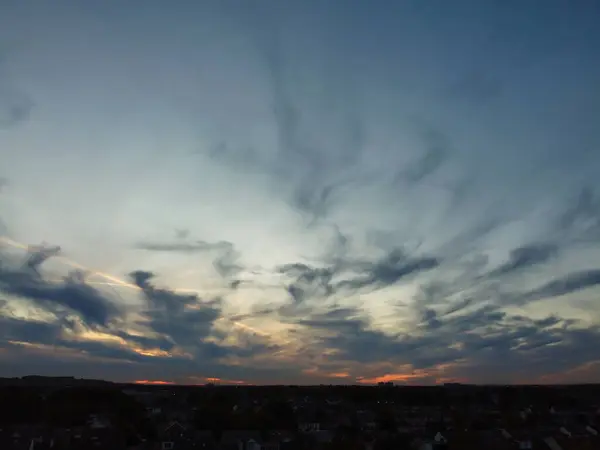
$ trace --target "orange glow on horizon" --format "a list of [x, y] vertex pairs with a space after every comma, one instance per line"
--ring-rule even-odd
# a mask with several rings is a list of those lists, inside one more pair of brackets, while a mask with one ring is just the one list
[[175, 383], [169, 381], [155, 380], [138, 380], [134, 381], [134, 384], [149, 385], [174, 385]]
[[134, 384], [145, 385], [158, 385], [173, 386], [177, 385], [182, 386], [203, 386], [209, 384], [237, 385], [242, 386], [252, 386], [254, 384], [239, 380], [231, 380], [214, 377], [190, 377], [176, 382], [172, 381], [158, 380], [137, 380], [133, 381]]
[[191, 384], [198, 384], [202, 385], [209, 384], [214, 384], [237, 385], [243, 385], [250, 386], [251, 384], [241, 380], [234, 380], [224, 379], [216, 377], [190, 377]]
[[427, 373], [423, 372], [418, 372], [414, 373], [391, 373], [383, 375], [370, 378], [360, 377], [357, 378], [357, 381], [362, 384], [376, 384], [381, 382], [385, 383], [390, 382], [405, 382], [412, 381], [425, 378], [431, 375]]
[[369, 378], [365, 377], [358, 377], [357, 380], [359, 384], [372, 384], [392, 382], [402, 383], [420, 381], [418, 380], [429, 381], [433, 380], [434, 384], [455, 383], [465, 383], [469, 381], [463, 378], [443, 377], [440, 373], [440, 369], [448, 368], [448, 364], [439, 366], [435, 369], [428, 371], [420, 370], [409, 373], [387, 373], [383, 375]]
[[346, 378], [350, 377], [350, 374], [346, 372], [337, 372], [333, 373], [330, 373], [326, 375], [330, 377], [333, 378]]
[[205, 377], [205, 382], [210, 383], [219, 383], [221, 380], [219, 378], [213, 377], [207, 377], [206, 379]]
[[318, 367], [311, 367], [313, 368], [306, 369], [302, 371], [304, 374], [314, 376], [319, 376], [327, 378], [350, 378], [350, 373], [345, 371], [335, 372], [321, 372]]

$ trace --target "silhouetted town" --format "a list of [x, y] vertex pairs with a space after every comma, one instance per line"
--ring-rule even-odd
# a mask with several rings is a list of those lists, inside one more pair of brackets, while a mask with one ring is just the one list
[[124, 384], [69, 378], [32, 377], [0, 379], [0, 450], [190, 450], [195, 449], [232, 450], [345, 449], [383, 450], [502, 449], [587, 450], [600, 449], [600, 385], [556, 386], [480, 386], [453, 384], [427, 387], [401, 386], [385, 383], [375, 386], [195, 386]]

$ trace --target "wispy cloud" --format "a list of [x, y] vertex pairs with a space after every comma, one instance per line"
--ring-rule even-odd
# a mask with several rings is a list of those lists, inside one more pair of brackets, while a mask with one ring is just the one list
[[[592, 345], [598, 338], [600, 214], [597, 118], [600, 102], [596, 87], [600, 69], [592, 43], [598, 40], [596, 7], [578, 5], [566, 10], [523, 7], [517, 15], [500, 2], [468, 12], [461, 3], [439, 9], [416, 7], [400, 2], [370, 7], [358, 3], [289, 2], [282, 7], [193, 3], [176, 9], [166, 4], [136, 15], [136, 6], [105, 7], [111, 24], [99, 21], [95, 8], [60, 9], [40, 3], [33, 7], [0, 3], [0, 41], [28, 43], [14, 53], [3, 52], [0, 71], [0, 168], [11, 184], [0, 181], [0, 311], [2, 374], [67, 373], [125, 379], [200, 382], [213, 378], [258, 383], [368, 382], [381, 379], [423, 384], [455, 379], [477, 382], [591, 379], [599, 373]], [[23, 244], [48, 241], [59, 246]], [[70, 38], [85, 34], [85, 42]]]
[[56, 254], [58, 249], [48, 249], [44, 247], [31, 251], [23, 267], [14, 267], [14, 261], [0, 260], [0, 290], [7, 294], [27, 299], [43, 307], [65, 309], [78, 315], [88, 324], [105, 326], [114, 318], [120, 314], [119, 309], [112, 299], [86, 283], [84, 274], [77, 271], [72, 272], [62, 280], [55, 282], [48, 281], [41, 277], [37, 269], [45, 260]]
[[518, 272], [533, 266], [547, 262], [557, 257], [559, 248], [557, 244], [553, 243], [539, 243], [521, 247], [511, 250], [509, 260], [491, 272], [490, 275], [495, 276], [506, 275]]
[[28, 120], [35, 105], [32, 99], [23, 91], [19, 87], [12, 76], [8, 73], [7, 62], [7, 48], [0, 49], [0, 130], [10, 128], [18, 124]]

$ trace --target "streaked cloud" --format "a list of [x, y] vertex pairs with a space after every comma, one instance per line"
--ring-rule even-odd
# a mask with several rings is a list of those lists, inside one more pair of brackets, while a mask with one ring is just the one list
[[477, 7], [458, 1], [436, 9], [403, 2], [348, 2], [269, 2], [232, 8], [229, 2], [191, 4], [177, 9], [167, 5], [126, 6], [95, 8], [20, 2], [0, 6], [0, 367], [0, 375], [55, 374], [154, 383], [330, 383], [552, 382], [597, 380], [600, 365], [593, 350], [599, 338], [600, 200], [597, 118], [599, 110], [596, 7], [588, 5], [507, 8], [498, 2]]

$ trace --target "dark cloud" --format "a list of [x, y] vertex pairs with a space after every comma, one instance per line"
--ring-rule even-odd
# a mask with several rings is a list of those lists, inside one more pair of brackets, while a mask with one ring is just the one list
[[264, 317], [271, 316], [278, 313], [278, 308], [262, 305], [254, 305], [249, 313], [240, 314], [229, 316], [229, 319], [235, 321], [241, 321], [250, 318]]
[[237, 275], [244, 270], [244, 267], [238, 263], [240, 256], [239, 252], [236, 251], [233, 245], [229, 245], [228, 247], [224, 247], [222, 251], [213, 262], [213, 265], [216, 271], [224, 278], [229, 278]]
[[157, 288], [152, 283], [153, 273], [141, 271], [136, 271], [129, 274], [134, 283], [139, 286], [144, 297], [148, 302], [148, 309], [143, 312], [144, 324], [148, 327], [164, 341], [163, 347], [178, 345], [182, 347], [193, 347], [202, 345], [203, 339], [210, 335], [215, 321], [220, 317], [220, 308], [213, 304], [202, 304], [200, 298], [194, 294], [181, 294], [168, 289]]
[[317, 138], [319, 131], [311, 127], [305, 115], [308, 111], [302, 111], [301, 103], [295, 99], [286, 55], [279, 46], [281, 39], [268, 38], [259, 44], [260, 50], [264, 57], [266, 71], [269, 78], [273, 104], [273, 110], [278, 136], [278, 152], [273, 169], [282, 180], [294, 180], [297, 184], [292, 192], [291, 200], [292, 206], [316, 219], [326, 216], [331, 208], [334, 194], [346, 181], [332, 181], [332, 177], [354, 166], [358, 162], [363, 150], [365, 137], [364, 125], [359, 118], [358, 111], [344, 108], [342, 124], [340, 147], [332, 147]]
[[346, 234], [344, 234], [338, 226], [334, 224], [332, 227], [333, 231], [333, 238], [329, 247], [326, 249], [325, 260], [336, 266], [342, 264], [347, 257], [350, 250], [351, 240]]
[[569, 233], [575, 234], [577, 240], [596, 240], [600, 238], [600, 198], [591, 187], [583, 187], [571, 205], [559, 216], [557, 224], [559, 230]]
[[[405, 362], [417, 365], [419, 360], [425, 357], [424, 351], [435, 339], [425, 337], [417, 338], [398, 334], [394, 335], [387, 334], [372, 327], [369, 321], [365, 317], [358, 316], [354, 313], [347, 318], [349, 312], [344, 312], [341, 318], [334, 318], [318, 315], [305, 319], [298, 320], [297, 324], [312, 329], [311, 334], [318, 336], [323, 347], [336, 350], [335, 359], [343, 361], [350, 361], [364, 364], [385, 361], [395, 363]], [[429, 347], [430, 356], [438, 351], [433, 347]], [[445, 355], [442, 360], [452, 359], [449, 355]], [[432, 361], [432, 365], [439, 361]]]
[[295, 303], [301, 303], [311, 298], [320, 298], [330, 296], [334, 291], [334, 287], [331, 282], [335, 273], [335, 269], [330, 267], [318, 268], [299, 263], [296, 263], [283, 266], [279, 268], [279, 272], [292, 278], [294, 280], [286, 286], [287, 291], [293, 299]]
[[596, 286], [600, 284], [600, 268], [593, 270], [588, 270], [570, 273], [560, 278], [551, 281], [519, 297], [520, 301], [528, 301], [552, 297], [556, 297], [565, 295]]
[[0, 347], [18, 350], [24, 343], [45, 346], [50, 346], [57, 350], [65, 350], [98, 358], [106, 358], [123, 362], [149, 362], [151, 358], [138, 353], [129, 348], [118, 345], [95, 341], [68, 339], [65, 331], [73, 332], [73, 325], [64, 320], [53, 322], [45, 322], [0, 316], [0, 323], [3, 333], [0, 343]]
[[[8, 356], [22, 366], [25, 353], [36, 351], [38, 357], [55, 370], [63, 364], [75, 364], [78, 357], [87, 357], [87, 363], [101, 368], [115, 364], [143, 365], [142, 373], [158, 368], [171, 374], [188, 375], [202, 373], [212, 376], [226, 372], [228, 366], [218, 363], [220, 359], [228, 357], [249, 358], [261, 353], [277, 351], [278, 347], [259, 336], [250, 336], [239, 333], [237, 346], [222, 342], [230, 333], [217, 332], [213, 325], [221, 316], [219, 299], [206, 302], [194, 295], [183, 295], [168, 289], [157, 288], [153, 283], [154, 276], [151, 272], [137, 271], [131, 273], [131, 278], [140, 289], [149, 305], [141, 313], [143, 321], [137, 324], [150, 328], [151, 333], [138, 334], [108, 326], [102, 330], [123, 339], [125, 343], [83, 340], [77, 338], [81, 331], [95, 323], [85, 322], [81, 324], [63, 317], [51, 323], [21, 319], [0, 315], [0, 327], [3, 331], [0, 347], [8, 351]], [[148, 352], [158, 349], [172, 353], [176, 346], [193, 357], [172, 354], [168, 356], [154, 355]], [[54, 348], [54, 356], [49, 359], [48, 346]], [[28, 346], [24, 344], [40, 344], [40, 348]], [[36, 366], [35, 373], [40, 373], [41, 368]], [[210, 336], [212, 341], [205, 340]]]
[[260, 63], [265, 72], [275, 130], [276, 151], [270, 154], [242, 145], [236, 146], [226, 142], [221, 142], [211, 149], [209, 156], [214, 160], [237, 170], [266, 173], [275, 185], [274, 189], [285, 196], [286, 201], [306, 218], [309, 227], [329, 215], [332, 209], [342, 197], [344, 188], [361, 178], [355, 173], [364, 151], [367, 135], [358, 98], [358, 90], [350, 84], [348, 73], [338, 77], [324, 66], [316, 70], [321, 76], [316, 82], [323, 94], [317, 103], [297, 89], [295, 60], [286, 46], [285, 26], [262, 20], [272, 12], [264, 11], [266, 15], [253, 10], [248, 12], [242, 20], [251, 41], [255, 45]]
[[61, 338], [62, 328], [62, 324], [42, 322], [40, 321], [29, 321], [21, 319], [3, 316], [0, 315], [0, 321], [2, 332], [2, 339], [5, 341], [11, 341], [35, 343], [51, 345]]
[[309, 213], [311, 216], [311, 224], [317, 219], [325, 217], [327, 215], [331, 208], [333, 200], [333, 195], [337, 186], [333, 185], [326, 185], [320, 188], [316, 188], [308, 184], [304, 184], [299, 186], [292, 196], [292, 205], [299, 209], [301, 211]]
[[402, 250], [396, 249], [389, 252], [383, 257], [378, 260], [372, 261], [353, 260], [345, 256], [345, 252], [332, 255], [327, 264], [316, 266], [300, 263], [287, 264], [278, 268], [278, 272], [287, 276], [292, 281], [286, 284], [286, 289], [296, 306], [311, 300], [322, 300], [339, 292], [356, 291], [362, 289], [378, 289], [395, 284], [410, 276], [433, 269], [439, 266], [440, 262], [438, 258], [425, 256], [417, 257], [411, 257]]
[[394, 249], [379, 260], [374, 262], [361, 262], [355, 264], [355, 268], [359, 274], [356, 278], [340, 282], [338, 286], [353, 289], [359, 289], [369, 287], [378, 288], [393, 285], [412, 275], [431, 270], [439, 266], [441, 263], [440, 259], [436, 257], [425, 256], [411, 257], [407, 253], [400, 249]]
[[[63, 351], [64, 347], [54, 347], [53, 351], [41, 351], [24, 345], [0, 343], [3, 350], [0, 354], [2, 369], [2, 376], [21, 376], [34, 374], [48, 376], [74, 376], [92, 379], [101, 378], [119, 382], [129, 382], [147, 379], [167, 380], [183, 383], [194, 384], [207, 381], [203, 379], [209, 377], [258, 383], [300, 383], [304, 381], [301, 373], [297, 366], [228, 365], [216, 363], [208, 358], [194, 360], [172, 356], [168, 357], [146, 356], [129, 352], [122, 348], [98, 345], [98, 354], [87, 353], [96, 350], [91, 346], [87, 346], [85, 351], [75, 349], [76, 343], [70, 343], [73, 347], [70, 355]], [[113, 357], [118, 353], [109, 354], [111, 348], [126, 353]]]
[[132, 334], [124, 331], [118, 330], [114, 330], [113, 334], [123, 339], [128, 342], [133, 343], [138, 346], [144, 349], [158, 349], [166, 351], [170, 351], [174, 348], [174, 344], [171, 340], [166, 337], [158, 335], [156, 337], [152, 336], [148, 336], [137, 334]]
[[10, 128], [28, 120], [35, 104], [32, 99], [16, 85], [14, 79], [7, 73], [6, 64], [7, 49], [0, 49], [0, 130]]
[[191, 352], [200, 362], [204, 359], [213, 360], [229, 356], [247, 357], [271, 349], [270, 345], [260, 342], [246, 340], [242, 345], [232, 345], [205, 341], [209, 337], [218, 338], [223, 336], [214, 327], [215, 322], [221, 318], [221, 304], [220, 299], [204, 301], [196, 295], [181, 294], [168, 289], [154, 287], [152, 282], [154, 274], [143, 271], [135, 271], [130, 274], [131, 279], [140, 289], [148, 303], [148, 309], [142, 312], [144, 319], [143, 325], [148, 326], [157, 337], [151, 340], [155, 343], [160, 342], [161, 347], [165, 349], [177, 346]]
[[414, 186], [422, 182], [439, 170], [448, 159], [452, 151], [450, 141], [443, 133], [431, 127], [419, 124], [419, 138], [423, 145], [423, 153], [417, 160], [400, 169], [395, 177], [395, 182], [401, 182], [405, 183], [409, 186]]
[[62, 308], [81, 317], [87, 324], [92, 325], [107, 326], [110, 321], [120, 315], [120, 309], [103, 293], [86, 284], [84, 274], [75, 270], [58, 282], [50, 282], [44, 279], [38, 271], [41, 264], [48, 258], [57, 254], [57, 248], [34, 247], [29, 250], [28, 257], [23, 268], [10, 268], [10, 261], [0, 261], [0, 290], [7, 294], [25, 298], [47, 309]]
[[28, 256], [24, 264], [25, 267], [32, 271], [38, 276], [40, 276], [38, 269], [45, 261], [52, 257], [57, 256], [62, 252], [60, 246], [49, 247], [43, 246], [30, 246], [28, 252]]
[[223, 241], [212, 243], [203, 241], [181, 242], [182, 238], [180, 240], [173, 242], [152, 242], [142, 241], [133, 246], [138, 249], [159, 252], [172, 252], [189, 253], [204, 252], [216, 250], [228, 250], [234, 245], [229, 242]]
[[441, 326], [441, 321], [438, 319], [436, 310], [431, 309], [423, 309], [421, 316], [421, 323], [428, 329], [433, 329], [437, 328]]
[[190, 305], [195, 305], [199, 300], [198, 296], [194, 294], [183, 294], [177, 293], [168, 289], [163, 289], [157, 288], [153, 285], [152, 281], [155, 276], [152, 272], [142, 271], [135, 271], [129, 274], [132, 280], [141, 290], [148, 301], [151, 308], [167, 313], [170, 312], [180, 312]]
[[567, 293], [595, 285], [593, 271], [569, 275], [529, 292], [511, 292], [505, 291], [504, 277], [517, 275], [558, 258], [561, 248], [557, 243], [544, 242], [525, 245], [511, 250], [508, 260], [499, 266], [488, 269], [488, 258], [482, 254], [466, 252], [465, 256], [454, 259], [452, 267], [442, 276], [421, 286], [414, 300], [419, 311], [437, 306], [441, 315], [449, 315], [457, 313], [465, 309], [487, 303], [508, 304], [522, 304], [545, 297], [556, 296], [558, 292]]
[[539, 243], [524, 246], [514, 249], [510, 253], [509, 260], [491, 272], [490, 276], [498, 276], [512, 274], [524, 270], [533, 266], [545, 263], [557, 257], [559, 253], [559, 249], [557, 244], [549, 243]]
[[437, 250], [438, 253], [450, 256], [456, 259], [462, 258], [466, 256], [470, 256], [482, 239], [486, 238], [506, 224], [511, 221], [505, 217], [499, 214], [496, 208], [490, 208], [482, 213], [482, 219], [470, 226], [466, 226], [459, 232], [451, 238]]
[[[368, 319], [357, 312], [342, 309], [297, 320], [297, 324], [323, 347], [335, 351], [328, 353], [332, 362], [353, 362], [363, 364], [371, 364], [384, 361], [396, 365], [409, 364], [413, 369], [438, 370], [441, 365], [445, 365], [444, 376], [466, 378], [478, 382], [534, 382], [545, 375], [574, 369], [595, 358], [592, 348], [600, 342], [600, 329], [596, 326], [586, 326], [574, 320], [566, 320], [553, 316], [538, 320], [520, 316], [509, 315], [493, 306], [486, 306], [458, 315], [441, 317], [434, 310], [426, 309], [417, 319], [416, 327], [403, 333], [389, 334], [373, 328]], [[476, 367], [476, 375], [470, 372]]]
[[[188, 242], [182, 242], [184, 237], [180, 237], [177, 241], [171, 242], [149, 242], [143, 241], [136, 244], [135, 248], [143, 250], [158, 252], [193, 253], [200, 253], [217, 252], [218, 256], [213, 261], [213, 265], [216, 271], [224, 278], [229, 278], [238, 274], [244, 270], [244, 267], [238, 263], [240, 256], [232, 243], [227, 241], [209, 242], [199, 240]], [[187, 237], [187, 232], [184, 236]]]

